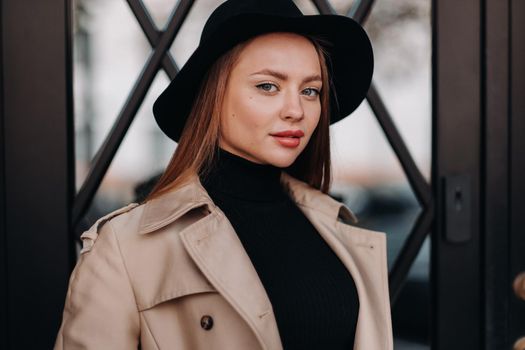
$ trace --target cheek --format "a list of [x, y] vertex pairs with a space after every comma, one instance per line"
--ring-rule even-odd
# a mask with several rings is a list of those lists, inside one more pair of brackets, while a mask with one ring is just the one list
[[310, 133], [313, 133], [320, 120], [321, 108], [320, 104], [315, 104], [308, 110], [308, 114], [307, 123]]
[[227, 119], [225, 123], [231, 131], [237, 130], [238, 131], [242, 130], [244, 135], [253, 134], [263, 131], [271, 120], [271, 114], [265, 106], [264, 102], [256, 95], [248, 93], [240, 93], [230, 99], [228, 111], [226, 115]]

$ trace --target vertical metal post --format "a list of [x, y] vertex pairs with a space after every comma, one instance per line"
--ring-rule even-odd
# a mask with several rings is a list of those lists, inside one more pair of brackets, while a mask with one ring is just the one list
[[483, 292], [484, 308], [484, 333], [485, 349], [511, 349], [508, 331], [509, 299], [509, 288], [510, 284], [508, 251], [509, 243], [509, 168], [509, 124], [510, 120], [509, 99], [509, 54], [510, 50], [509, 19], [509, 0], [485, 0], [483, 19], [484, 24], [482, 33], [484, 48], [482, 52], [484, 79], [482, 88], [484, 100], [483, 152], [484, 160], [481, 188], [483, 192], [481, 222], [483, 226], [484, 244], [484, 262], [482, 266], [485, 277]]
[[[7, 242], [5, 212], [6, 212], [5, 199], [5, 176], [4, 171], [5, 167], [4, 156], [4, 150], [5, 148], [3, 140], [5, 140], [4, 123], [4, 111], [2, 106], [4, 106], [4, 98], [3, 94], [4, 88], [3, 83], [4, 79], [2, 70], [0, 70], [0, 349], [7, 349], [8, 326], [7, 307]], [[3, 6], [0, 5], [0, 67], [3, 67], [3, 19]]]
[[1, 2], [2, 70], [2, 108], [3, 134], [1, 139], [0, 178], [2, 211], [0, 256], [2, 260], [1, 285], [6, 294], [0, 312], [8, 324], [8, 332], [2, 334], [2, 349], [52, 349], [59, 326], [69, 276], [74, 256], [70, 236], [70, 211], [74, 190], [74, 165], [71, 59], [70, 0], [33, 1], [23, 0], [6, 0]]
[[[431, 278], [433, 286], [432, 306], [433, 322], [432, 349], [481, 349], [482, 327], [481, 301], [480, 250], [481, 241], [479, 219], [480, 154], [481, 116], [480, 17], [481, 1], [473, 0], [433, 0], [433, 146], [432, 182], [437, 199], [435, 227], [432, 231], [432, 259]], [[447, 232], [447, 218], [462, 222], [463, 231]], [[470, 219], [460, 221], [453, 211], [458, 208], [467, 208]], [[451, 199], [457, 202], [457, 206], [445, 206]], [[454, 184], [452, 188], [444, 188], [448, 185]]]
[[[510, 274], [512, 282], [519, 273], [525, 272], [525, 233], [523, 217], [525, 218], [525, 130], [525, 8], [525, 2], [521, 0], [510, 0], [511, 44], [510, 71], [510, 108], [511, 112], [510, 129], [511, 150], [510, 157], [510, 176], [511, 180], [510, 187], [510, 201], [511, 205], [510, 218], [510, 225], [511, 239], [509, 243], [510, 256]], [[510, 291], [510, 317], [509, 321], [511, 345], [519, 338], [525, 338], [525, 301], [518, 298], [514, 293]]]

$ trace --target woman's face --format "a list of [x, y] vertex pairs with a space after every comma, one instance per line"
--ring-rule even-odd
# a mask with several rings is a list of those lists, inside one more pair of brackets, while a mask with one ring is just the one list
[[[243, 48], [230, 74], [221, 113], [221, 131], [219, 144], [223, 149], [257, 163], [273, 165], [279, 167], [286, 167], [292, 164], [306, 146], [319, 121], [321, 111], [320, 92], [322, 85], [320, 62], [315, 48], [307, 38], [294, 33], [269, 33], [254, 38]], [[276, 136], [276, 134], [291, 131], [293, 135]]]

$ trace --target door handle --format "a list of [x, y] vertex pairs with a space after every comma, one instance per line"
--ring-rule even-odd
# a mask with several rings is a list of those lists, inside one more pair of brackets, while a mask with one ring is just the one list
[[515, 342], [513, 346], [513, 350], [525, 350], [525, 337], [521, 337]]
[[463, 174], [458, 175], [451, 175], [444, 177], [445, 203], [444, 217], [445, 227], [445, 237], [449, 243], [462, 243], [470, 241], [472, 237], [472, 229], [471, 225], [472, 221], [471, 188], [471, 180], [469, 175]]
[[[513, 284], [513, 288], [515, 293], [518, 298], [524, 301], [525, 301], [525, 272], [520, 272], [515, 278]], [[525, 342], [525, 338], [521, 338], [524, 340], [524, 344]]]

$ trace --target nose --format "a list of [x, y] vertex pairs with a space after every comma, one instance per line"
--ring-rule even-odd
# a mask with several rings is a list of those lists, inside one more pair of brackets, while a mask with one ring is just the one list
[[301, 96], [295, 93], [289, 92], [285, 94], [285, 95], [281, 112], [281, 118], [290, 120], [301, 120], [304, 116], [304, 111], [301, 99]]

